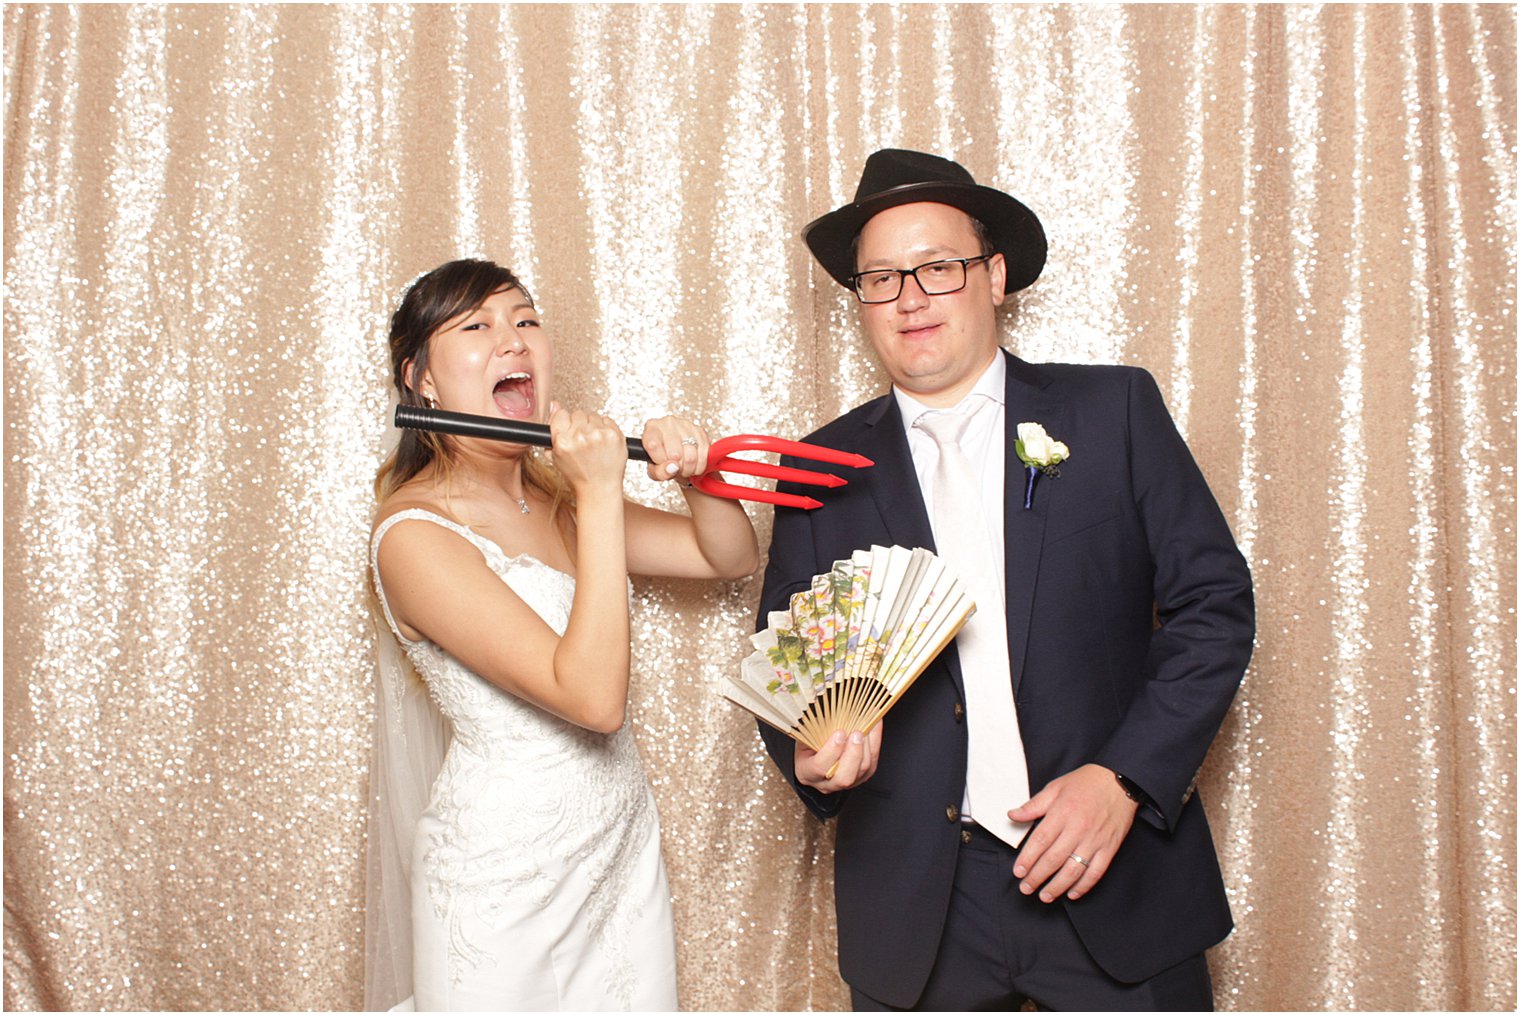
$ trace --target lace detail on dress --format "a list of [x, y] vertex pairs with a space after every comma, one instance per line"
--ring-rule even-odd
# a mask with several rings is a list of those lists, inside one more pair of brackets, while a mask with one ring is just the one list
[[[633, 1004], [640, 973], [628, 947], [637, 912], [633, 894], [619, 887], [635, 878], [651, 842], [658, 855], [658, 819], [631, 733], [626, 727], [606, 736], [565, 721], [479, 677], [435, 643], [402, 639], [380, 585], [375, 565], [376, 588], [387, 619], [455, 734], [414, 840], [413, 909], [425, 899], [446, 934], [448, 980], [458, 986], [486, 967], [513, 963], [521, 956], [502, 950], [502, 938], [541, 918], [552, 922], [567, 904], [574, 904], [573, 920], [606, 964], [602, 987], [625, 1009]], [[559, 635], [566, 629], [575, 588], [574, 578], [528, 555], [508, 556], [495, 544], [462, 525], [415, 508], [392, 516], [377, 529], [371, 552], [374, 566], [382, 538], [398, 521], [420, 519], [444, 526], [477, 546], [489, 567]], [[557, 938], [535, 934], [539, 953]], [[419, 964], [425, 942], [417, 941]]]

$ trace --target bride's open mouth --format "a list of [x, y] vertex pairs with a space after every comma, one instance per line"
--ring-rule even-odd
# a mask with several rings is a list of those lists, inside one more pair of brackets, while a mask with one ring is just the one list
[[506, 416], [517, 418], [532, 418], [535, 410], [535, 397], [532, 376], [523, 370], [506, 375], [497, 382], [493, 390], [493, 399], [498, 409]]

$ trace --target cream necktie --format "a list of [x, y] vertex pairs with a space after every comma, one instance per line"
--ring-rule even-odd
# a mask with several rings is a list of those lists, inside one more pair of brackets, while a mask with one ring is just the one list
[[1008, 653], [1004, 591], [991, 558], [992, 551], [977, 473], [959, 443], [977, 412], [991, 403], [981, 397], [969, 413], [929, 412], [914, 422], [936, 442], [939, 454], [933, 474], [933, 528], [939, 556], [968, 585], [978, 609], [956, 638], [965, 694], [969, 740], [966, 795], [977, 823], [1015, 847], [1021, 842], [1030, 825], [1009, 822], [1007, 811], [1029, 800], [1027, 765], [1015, 710]]

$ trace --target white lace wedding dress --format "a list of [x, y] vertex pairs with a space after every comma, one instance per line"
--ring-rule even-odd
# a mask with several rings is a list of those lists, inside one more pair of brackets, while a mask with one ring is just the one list
[[[676, 1006], [673, 924], [654, 801], [629, 729], [605, 736], [573, 725], [485, 681], [431, 642], [409, 642], [402, 638], [379, 589], [387, 620], [453, 731], [453, 738], [412, 842], [411, 885], [413, 980], [416, 1009], [674, 1010]], [[408, 510], [387, 519], [374, 534], [371, 562], [389, 528], [406, 519], [421, 519], [447, 527], [477, 546], [492, 570], [557, 633], [564, 633], [574, 593], [574, 578], [525, 555], [509, 558], [497, 545], [466, 528], [426, 511]]]

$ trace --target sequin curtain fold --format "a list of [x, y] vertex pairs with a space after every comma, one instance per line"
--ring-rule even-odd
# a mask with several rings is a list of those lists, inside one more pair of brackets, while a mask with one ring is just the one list
[[[1030, 360], [1133, 362], [1153, 370], [1252, 563], [1260, 631], [1251, 670], [1201, 778], [1239, 928], [1211, 957], [1221, 1009], [1513, 1009], [1515, 1005], [1515, 14], [1512, 6], [7, 6], [4, 11], [4, 1005], [12, 1009], [350, 1008], [361, 1002], [363, 836], [374, 654], [365, 576], [372, 475], [389, 442], [384, 321], [407, 280], [454, 255], [487, 255], [520, 269], [559, 345], [559, 398], [608, 411], [626, 427], [677, 410], [720, 432], [803, 433], [884, 386], [845, 300], [795, 238], [805, 221], [849, 199], [865, 155], [884, 145], [938, 150], [1032, 205], [1050, 233], [1051, 266], [1008, 314], [1007, 345]], [[759, 581], [637, 584], [633, 720], [659, 802], [676, 909], [682, 1006], [695, 1009], [836, 1008], [849, 1002], [835, 970], [830, 830], [809, 819], [768, 765], [751, 726], [708, 687], [743, 656]], [[630, 470], [630, 497], [675, 503]]]

